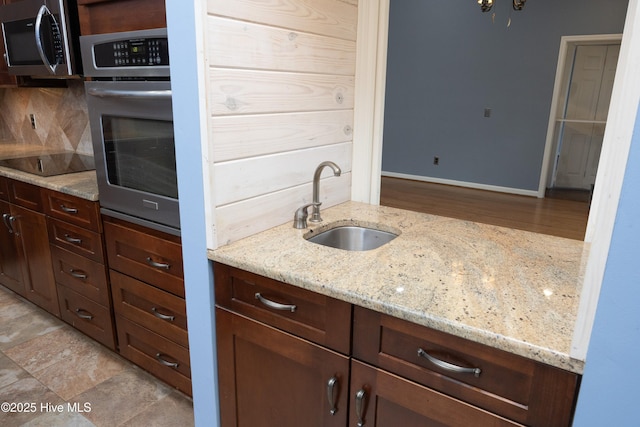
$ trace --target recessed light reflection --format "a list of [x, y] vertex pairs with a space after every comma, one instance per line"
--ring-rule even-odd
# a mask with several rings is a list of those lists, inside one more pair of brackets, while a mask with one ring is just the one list
[[396, 290], [397, 293], [401, 293], [404, 292], [405, 288], [401, 286], [399, 287], [397, 287]]
[[549, 297], [553, 295], [553, 291], [549, 289], [545, 289], [544, 288], [543, 293], [546, 297]]

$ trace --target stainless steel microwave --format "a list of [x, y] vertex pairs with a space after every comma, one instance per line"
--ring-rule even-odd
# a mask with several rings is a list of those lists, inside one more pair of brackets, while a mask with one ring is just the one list
[[66, 77], [81, 74], [81, 61], [76, 60], [75, 54], [79, 55], [79, 24], [77, 4], [75, 0], [24, 0], [0, 6], [0, 20], [4, 41], [5, 53], [4, 57], [10, 74], [16, 75], [42, 77]]

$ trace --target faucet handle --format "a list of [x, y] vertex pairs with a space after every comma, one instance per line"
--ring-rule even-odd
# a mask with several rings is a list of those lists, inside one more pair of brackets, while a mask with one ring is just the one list
[[300, 207], [295, 211], [293, 227], [297, 229], [303, 229], [307, 227], [307, 220], [308, 214], [307, 209], [312, 206], [319, 206], [323, 203], [319, 202], [311, 202], [313, 203], [306, 204]]

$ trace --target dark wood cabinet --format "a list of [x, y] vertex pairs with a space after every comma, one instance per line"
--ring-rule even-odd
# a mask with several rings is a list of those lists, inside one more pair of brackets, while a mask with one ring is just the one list
[[165, 0], [78, 0], [78, 9], [81, 35], [98, 34], [166, 27]]
[[13, 218], [17, 218], [12, 226], [18, 243], [18, 252], [22, 254], [24, 274], [25, 297], [56, 316], [60, 315], [48, 239], [46, 229], [46, 219], [44, 214], [13, 205], [11, 210]]
[[13, 230], [11, 227], [9, 220], [11, 216], [11, 205], [7, 202], [0, 200], [0, 214], [3, 219], [3, 224], [0, 225], [0, 283], [20, 295], [25, 296], [25, 290], [21, 255], [18, 248], [18, 243]]
[[519, 424], [421, 385], [358, 361], [354, 359], [351, 365], [350, 419], [348, 425], [359, 425], [373, 427], [399, 426], [408, 427], [419, 427], [432, 426], [436, 427], [453, 426], [465, 427], [470, 426], [496, 427], [523, 426]]
[[43, 208], [47, 216], [47, 225], [54, 275], [57, 284], [59, 305], [62, 319], [87, 335], [111, 349], [115, 350], [116, 344], [112, 305], [106, 265], [103, 236], [98, 203], [52, 190], [42, 189], [42, 198]]
[[[214, 264], [221, 421], [224, 426], [292, 426], [301, 425], [417, 426], [457, 427], [478, 426], [570, 426], [580, 376], [532, 360], [364, 308], [358, 307], [271, 279], [221, 264]], [[335, 385], [332, 393], [329, 386], [330, 379]], [[334, 400], [337, 413], [331, 415]]]
[[186, 394], [191, 394], [191, 380], [182, 259], [181, 243], [180, 238], [103, 215], [103, 224], [106, 240], [106, 246], [118, 341], [118, 350], [120, 354]]
[[105, 232], [107, 237], [106, 246], [110, 269], [115, 270], [157, 287], [180, 297], [184, 299], [184, 287], [181, 242], [179, 237], [173, 236], [113, 218], [103, 216]]
[[579, 380], [579, 376], [526, 358], [360, 307], [355, 307], [353, 322], [354, 331], [353, 356], [367, 363], [468, 404], [525, 425], [542, 427], [569, 426], [571, 422]]
[[216, 319], [218, 338], [218, 352], [221, 425], [261, 427], [282, 426], [346, 426], [348, 406], [349, 357], [282, 331], [221, 308], [216, 308]]
[[49, 247], [45, 215], [40, 212], [42, 206], [39, 187], [8, 179], [2, 177], [4, 197], [8, 201], [0, 202], [0, 208], [3, 222], [0, 234], [2, 253], [0, 253], [0, 283], [48, 311], [56, 316], [60, 315], [57, 300], [57, 295]]

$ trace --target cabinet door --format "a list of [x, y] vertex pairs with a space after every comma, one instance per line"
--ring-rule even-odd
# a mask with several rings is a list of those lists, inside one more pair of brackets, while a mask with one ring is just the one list
[[78, 0], [78, 7], [81, 35], [98, 34], [166, 27], [165, 0]]
[[347, 399], [349, 364], [348, 358], [318, 345], [220, 308], [216, 308], [221, 425], [229, 427], [244, 427], [303, 426], [307, 427], [336, 426], [345, 427], [347, 420]]
[[0, 201], [0, 215], [4, 221], [0, 225], [0, 283], [19, 294], [25, 297], [25, 291], [22, 267], [23, 263], [21, 253], [18, 249], [17, 239], [14, 232], [9, 219], [11, 215], [10, 205], [6, 202]]
[[12, 204], [11, 209], [12, 215], [15, 219], [14, 224], [14, 232], [18, 238], [18, 247], [24, 261], [23, 266], [25, 277], [26, 298], [53, 314], [59, 317], [59, 311], [57, 294], [49, 245], [45, 215]]
[[348, 426], [371, 427], [467, 427], [471, 426], [486, 427], [521, 426], [521, 425], [448, 396], [366, 364], [353, 360], [351, 368], [350, 417]]

